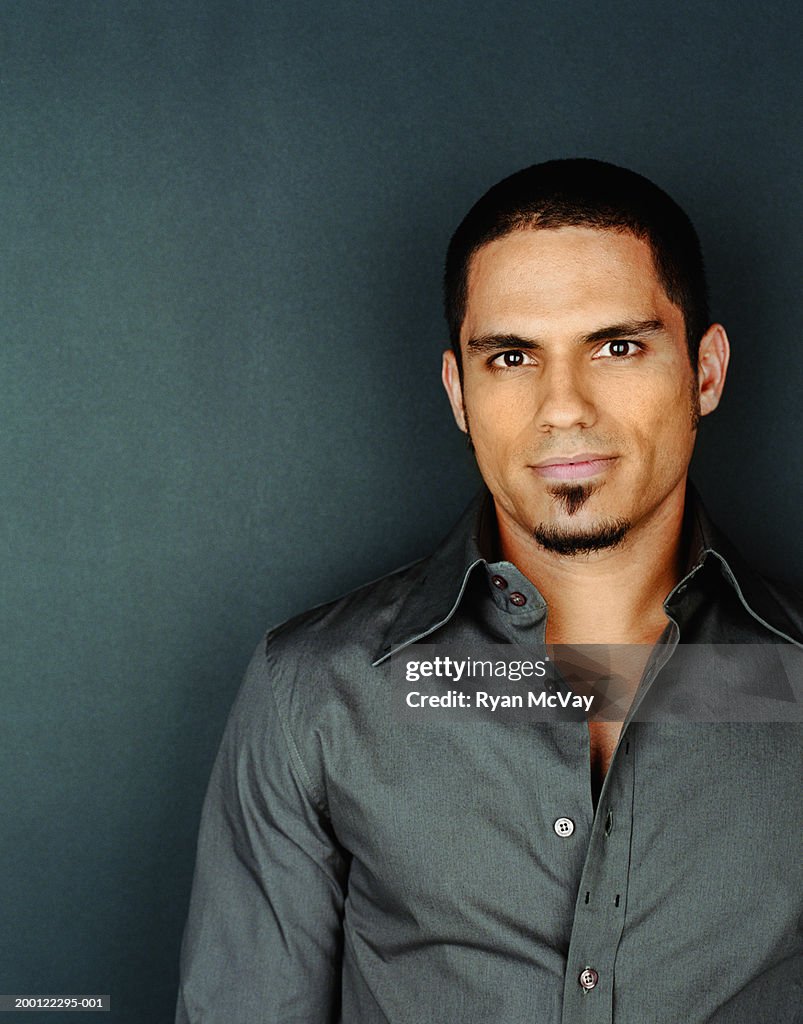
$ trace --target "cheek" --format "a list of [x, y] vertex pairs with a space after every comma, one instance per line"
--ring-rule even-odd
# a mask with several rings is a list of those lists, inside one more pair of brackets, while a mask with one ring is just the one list
[[668, 390], [660, 395], [653, 395], [623, 410], [619, 425], [624, 435], [629, 436], [648, 462], [657, 467], [672, 467], [680, 462], [687, 463], [694, 443], [694, 412], [690, 389], [685, 387]]
[[478, 389], [476, 393], [468, 392], [466, 398], [466, 408], [472, 437], [475, 444], [501, 454], [507, 451], [513, 451], [531, 442], [533, 437], [533, 395], [526, 389], [510, 389], [502, 393], [490, 393], [484, 389]]
[[517, 462], [516, 453], [520, 451], [528, 433], [522, 429], [522, 414], [518, 409], [506, 404], [479, 401], [467, 405], [468, 427], [475, 458], [481, 475], [493, 491], [501, 493], [506, 490], [511, 472]]

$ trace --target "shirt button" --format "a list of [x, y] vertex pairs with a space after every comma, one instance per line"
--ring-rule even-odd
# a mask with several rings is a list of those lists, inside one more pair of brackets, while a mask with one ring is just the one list
[[527, 599], [525, 595], [519, 592], [513, 592], [509, 595], [509, 599], [512, 604], [518, 607], [520, 607], [526, 604]]
[[590, 991], [598, 984], [599, 978], [598, 972], [592, 968], [586, 967], [580, 974], [578, 979], [581, 986], [585, 991]]
[[559, 817], [554, 823], [553, 827], [556, 834], [561, 837], [568, 837], [573, 834], [575, 827], [574, 823], [569, 817]]
[[508, 585], [507, 580], [503, 577], [499, 575], [492, 575], [491, 580], [494, 586], [501, 590], [506, 589]]

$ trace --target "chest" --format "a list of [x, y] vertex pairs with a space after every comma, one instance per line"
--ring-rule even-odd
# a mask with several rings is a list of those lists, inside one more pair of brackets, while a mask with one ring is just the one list
[[590, 764], [592, 776], [602, 781], [607, 773], [621, 732], [621, 722], [589, 722], [589, 744]]

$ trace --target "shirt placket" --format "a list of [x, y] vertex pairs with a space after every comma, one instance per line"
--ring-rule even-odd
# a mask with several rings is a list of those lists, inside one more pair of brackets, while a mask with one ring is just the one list
[[[639, 731], [631, 726], [635, 713], [661, 670], [671, 657], [679, 641], [679, 628], [671, 620], [665, 637], [653, 650], [639, 688], [623, 725], [622, 733], [601, 791], [577, 898], [565, 976], [562, 1024], [607, 1024], [614, 1021], [614, 991], [616, 958], [624, 928], [630, 879], [637, 750]], [[590, 773], [590, 743], [587, 765]]]
[[624, 926], [630, 871], [630, 855], [633, 815], [635, 735], [623, 735], [603, 787], [593, 825], [577, 897], [573, 925], [567, 959], [562, 1020], [563, 1024], [602, 1024], [613, 1020], [613, 989], [615, 960]]

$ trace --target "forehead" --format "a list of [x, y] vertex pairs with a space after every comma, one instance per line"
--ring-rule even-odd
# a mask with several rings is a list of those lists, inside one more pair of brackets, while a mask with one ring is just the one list
[[598, 321], [619, 322], [628, 319], [662, 319], [669, 326], [683, 331], [682, 312], [669, 300], [657, 276], [650, 244], [629, 232], [570, 226], [558, 228], [517, 230], [484, 245], [474, 253], [469, 266], [466, 311], [462, 331], [463, 338], [491, 331], [525, 335], [550, 328], [582, 331], [599, 326]]

